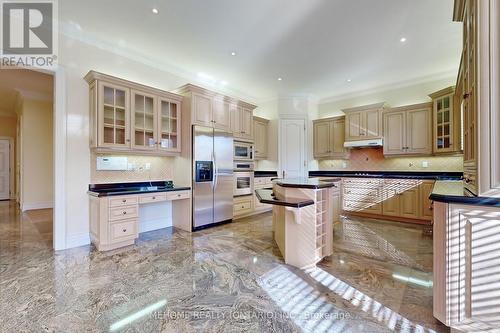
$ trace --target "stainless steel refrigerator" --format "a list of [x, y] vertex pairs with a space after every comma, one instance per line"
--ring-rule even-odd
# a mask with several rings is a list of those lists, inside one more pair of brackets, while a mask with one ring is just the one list
[[193, 192], [193, 230], [200, 229], [212, 225], [233, 219], [233, 134], [216, 129], [199, 126], [193, 126], [193, 180], [192, 184]]

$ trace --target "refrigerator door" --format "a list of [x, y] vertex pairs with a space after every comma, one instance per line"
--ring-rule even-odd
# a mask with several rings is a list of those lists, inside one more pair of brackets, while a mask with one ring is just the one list
[[214, 166], [215, 170], [214, 201], [214, 223], [230, 220], [233, 218], [233, 185], [234, 181], [233, 174], [233, 134], [214, 129]]
[[[193, 194], [193, 227], [195, 228], [207, 225], [213, 223], [214, 210], [213, 207], [214, 200], [213, 191], [215, 177], [215, 173], [213, 161], [213, 129], [199, 126], [193, 126], [193, 178], [192, 182]], [[204, 168], [205, 175], [196, 175]]]

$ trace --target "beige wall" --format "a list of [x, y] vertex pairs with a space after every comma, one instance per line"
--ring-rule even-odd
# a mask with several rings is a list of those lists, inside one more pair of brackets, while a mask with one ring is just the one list
[[382, 102], [386, 102], [391, 107], [395, 107], [420, 103], [426, 102], [430, 102], [429, 94], [455, 84], [456, 77], [450, 77], [448, 78], [440, 79], [422, 83], [417, 83], [402, 87], [395, 87], [391, 89], [376, 92], [355, 94], [331, 101], [324, 100], [320, 102], [318, 109], [318, 118], [324, 118], [343, 114], [342, 109]]
[[11, 198], [15, 196], [16, 190], [15, 172], [16, 172], [15, 164], [16, 152], [16, 144], [17, 146], [16, 137], [16, 132], [17, 116], [0, 116], [0, 137], [8, 137], [13, 139], [13, 147], [10, 148], [13, 150], [14, 160], [10, 164], [15, 168], [11, 172], [10, 188], [11, 194]]
[[54, 185], [53, 176], [53, 108], [52, 101], [43, 101], [23, 99], [22, 105], [21, 124], [21, 205], [22, 210], [29, 209], [33, 209], [53, 206]]

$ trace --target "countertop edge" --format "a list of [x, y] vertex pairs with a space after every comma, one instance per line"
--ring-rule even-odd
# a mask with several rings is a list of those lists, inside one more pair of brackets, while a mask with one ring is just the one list
[[113, 196], [130, 195], [145, 194], [150, 193], [171, 192], [189, 190], [191, 190], [191, 187], [176, 187], [178, 188], [164, 189], [151, 190], [143, 191], [121, 191], [121, 193], [118, 189], [116, 192], [106, 193], [100, 193], [102, 192], [87, 190], [87, 194], [94, 197], [106, 197]]
[[273, 191], [274, 190], [266, 189], [256, 189], [255, 192], [257, 198], [261, 203], [287, 207], [296, 208], [301, 208], [315, 204], [313, 200], [307, 199], [301, 202], [295, 203], [294, 203], [283, 201], [276, 199], [268, 199], [262, 198], [261, 193], [263, 192], [268, 193], [272, 193]]

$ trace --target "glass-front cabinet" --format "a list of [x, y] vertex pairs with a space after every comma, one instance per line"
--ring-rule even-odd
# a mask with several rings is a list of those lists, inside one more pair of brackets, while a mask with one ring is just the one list
[[119, 147], [121, 148], [130, 146], [129, 131], [129, 98], [130, 90], [125, 87], [104, 82], [100, 82], [98, 86], [99, 87], [98, 110], [98, 116], [99, 136], [98, 145], [106, 147]]
[[449, 87], [429, 95], [433, 100], [433, 150], [434, 154], [447, 153], [461, 153], [460, 113], [459, 106], [454, 100], [455, 98], [455, 87]]
[[182, 96], [120, 79], [97, 72], [90, 71], [85, 78], [89, 84], [90, 100], [90, 124], [91, 130], [90, 147], [98, 152], [107, 152], [111, 153], [114, 151], [166, 155], [180, 152], [181, 120], [181, 108]]
[[180, 151], [179, 139], [180, 127], [180, 103], [164, 98], [160, 98], [159, 101], [158, 124], [159, 142], [159, 150], [176, 151]]
[[157, 145], [156, 132], [156, 118], [155, 120], [157, 98], [153, 95], [136, 91], [132, 91], [132, 122], [133, 126], [132, 137], [132, 148], [141, 149], [156, 149]]

